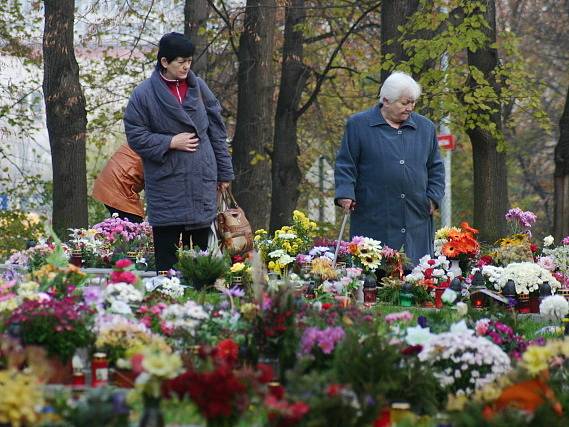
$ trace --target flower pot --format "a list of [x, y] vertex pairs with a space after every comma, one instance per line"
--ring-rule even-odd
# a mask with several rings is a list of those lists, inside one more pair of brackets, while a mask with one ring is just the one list
[[539, 308], [540, 304], [539, 291], [534, 291], [536, 292], [531, 292], [529, 296], [529, 304], [528, 302], [530, 313], [540, 313], [540, 309]]
[[49, 375], [47, 383], [50, 384], [56, 384], [71, 385], [73, 382], [73, 369], [71, 359], [65, 362], [60, 359], [56, 357], [51, 357], [47, 359], [49, 368]]
[[460, 267], [460, 265], [459, 260], [451, 260], [451, 263], [449, 268], [449, 272], [453, 273], [453, 277], [463, 276], [462, 275], [462, 270]]

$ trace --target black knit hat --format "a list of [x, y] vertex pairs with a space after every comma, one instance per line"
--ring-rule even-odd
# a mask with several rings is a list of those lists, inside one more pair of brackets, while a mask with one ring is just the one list
[[168, 63], [179, 57], [185, 58], [193, 56], [195, 49], [194, 44], [186, 37], [183, 34], [174, 32], [163, 35], [159, 42], [159, 48], [157, 56], [158, 64], [160, 64], [161, 58], [165, 57]]

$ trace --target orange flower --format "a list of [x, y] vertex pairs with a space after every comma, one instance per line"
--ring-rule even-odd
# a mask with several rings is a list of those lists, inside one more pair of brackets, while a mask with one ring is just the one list
[[476, 229], [472, 227], [468, 224], [469, 223], [465, 221], [460, 224], [461, 229], [468, 233], [472, 234], [478, 234], [479, 230]]
[[458, 257], [459, 253], [456, 246], [455, 246], [454, 242], [450, 241], [443, 245], [442, 252], [447, 258], [454, 258]]

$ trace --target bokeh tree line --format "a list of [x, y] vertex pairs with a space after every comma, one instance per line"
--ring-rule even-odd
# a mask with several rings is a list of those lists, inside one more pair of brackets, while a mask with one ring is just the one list
[[[86, 226], [89, 185], [113, 150], [124, 140], [121, 115], [132, 89], [154, 68], [157, 43], [163, 32], [183, 31], [197, 43], [194, 71], [206, 79], [221, 101], [231, 136], [231, 147], [237, 178], [232, 189], [255, 227], [276, 229], [288, 221], [294, 208], [305, 206], [309, 198], [319, 196], [318, 189], [305, 180], [306, 171], [322, 155], [333, 161], [347, 116], [374, 104], [380, 83], [394, 68], [411, 72], [421, 83], [424, 91], [417, 109], [435, 121], [447, 120], [460, 142], [453, 156], [453, 221], [470, 220], [481, 229], [483, 240], [491, 241], [505, 232], [504, 212], [511, 205], [535, 211], [541, 219], [535, 229], [538, 235], [554, 234], [558, 239], [569, 234], [569, 108], [567, 104], [569, 52], [568, 40], [569, 0], [396, 0], [317, 0], [133, 0], [127, 1], [93, 0], [11, 0], [0, 5], [0, 54], [18, 57], [33, 77], [20, 86], [1, 81], [0, 121], [3, 132], [13, 132], [25, 141], [36, 123], [26, 111], [30, 101], [26, 94], [42, 86], [44, 97], [31, 102], [45, 102], [53, 168], [53, 213], [54, 228], [62, 235], [68, 227]], [[31, 176], [21, 177], [19, 192], [35, 191], [42, 182]], [[9, 158], [10, 151], [0, 146], [0, 155]], [[89, 201], [91, 221], [95, 215], [93, 201]]]

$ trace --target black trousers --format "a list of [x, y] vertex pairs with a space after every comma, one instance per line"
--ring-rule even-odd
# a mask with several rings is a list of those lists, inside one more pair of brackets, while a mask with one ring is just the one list
[[117, 209], [107, 205], [104, 206], [107, 208], [111, 215], [115, 213], [117, 213], [121, 219], [127, 219], [131, 222], [136, 223], [141, 223], [143, 220], [143, 218], [137, 215], [123, 211]]
[[190, 247], [190, 241], [194, 248], [198, 247], [203, 250], [207, 250], [210, 227], [198, 229], [189, 230], [183, 225], [175, 225], [171, 226], [158, 226], [152, 227], [155, 253], [156, 267], [157, 272], [170, 270], [177, 262], [177, 252], [180, 241], [180, 234], [182, 237], [182, 245], [185, 247]]

